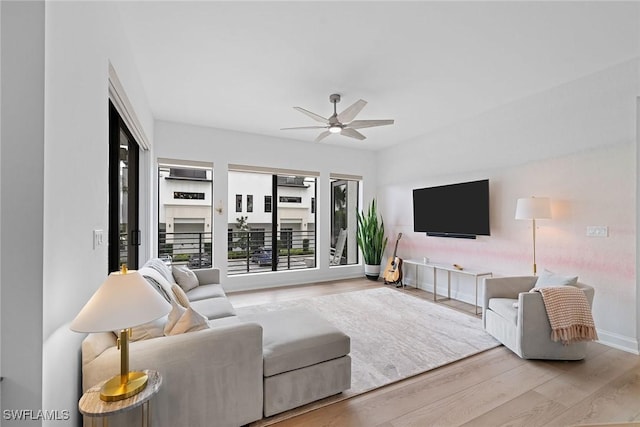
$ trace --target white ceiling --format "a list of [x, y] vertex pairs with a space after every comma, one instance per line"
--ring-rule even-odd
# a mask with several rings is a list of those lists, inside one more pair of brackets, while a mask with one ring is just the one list
[[640, 3], [588, 2], [365, 2], [298, 1], [292, 2], [143, 1], [119, 3], [124, 25], [155, 118], [312, 142], [319, 130], [281, 131], [281, 127], [304, 126], [319, 124], [291, 107], [299, 106], [327, 117], [333, 112], [328, 97], [332, 92], [343, 95], [338, 112], [361, 98], [369, 102], [357, 119], [396, 119], [395, 125], [362, 130], [365, 142], [332, 134], [321, 143], [375, 150], [408, 140], [521, 98], [526, 97], [638, 56]]

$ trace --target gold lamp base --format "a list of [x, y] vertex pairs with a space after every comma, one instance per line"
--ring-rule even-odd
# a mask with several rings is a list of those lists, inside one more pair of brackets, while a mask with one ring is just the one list
[[101, 400], [110, 402], [122, 400], [133, 396], [141, 391], [146, 387], [148, 380], [147, 374], [143, 372], [129, 372], [127, 375], [127, 382], [122, 381], [121, 375], [116, 376], [107, 381], [102, 388], [100, 396]]

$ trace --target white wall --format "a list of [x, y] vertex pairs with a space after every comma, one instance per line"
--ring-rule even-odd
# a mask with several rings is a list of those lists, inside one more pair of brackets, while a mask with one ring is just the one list
[[[539, 221], [537, 233], [537, 269], [547, 268], [558, 273], [579, 275], [580, 280], [595, 287], [594, 316], [601, 340], [630, 351], [638, 352], [636, 276], [636, 185], [637, 173], [636, 150], [636, 96], [638, 92], [638, 60], [633, 60], [505, 106], [443, 130], [378, 153], [378, 165], [384, 165], [391, 154], [403, 160], [403, 167], [388, 173], [382, 167], [378, 182], [378, 195], [390, 236], [404, 231], [398, 252], [404, 258], [428, 256], [433, 261], [487, 269], [498, 275], [530, 274], [532, 269], [531, 223], [514, 219], [516, 198], [534, 195], [551, 197], [553, 220]], [[485, 178], [490, 178], [491, 236], [468, 240], [429, 237], [412, 231], [411, 189]], [[453, 277], [453, 293], [464, 300], [473, 301], [473, 287], [468, 279]], [[586, 237], [586, 227], [592, 225], [609, 226], [609, 238]], [[407, 269], [408, 279], [413, 280], [413, 269]], [[429, 288], [431, 279], [421, 285]]]
[[[225, 200], [223, 215], [214, 213], [214, 265], [221, 267], [223, 279], [226, 274], [228, 210], [235, 211], [235, 205], [230, 202], [236, 198], [228, 196], [228, 164], [235, 164], [319, 172], [317, 192], [318, 196], [317, 207], [318, 216], [317, 233], [318, 254], [327, 253], [326, 257], [318, 256], [319, 268], [302, 270], [240, 275], [225, 278], [225, 288], [231, 291], [306, 283], [348, 277], [360, 277], [363, 273], [362, 265], [329, 267], [330, 211], [330, 172], [363, 176], [362, 192], [365, 205], [374, 197], [376, 188], [375, 153], [314, 143], [307, 141], [294, 141], [250, 134], [162, 121], [157, 121], [155, 128], [155, 154], [158, 158], [212, 162], [214, 173], [214, 201]], [[254, 199], [254, 206], [264, 201]]]
[[[68, 324], [107, 277], [107, 244], [93, 250], [92, 230], [101, 228], [108, 237], [108, 79], [109, 62], [113, 65], [147, 135], [152, 141], [153, 125], [150, 111], [114, 5], [107, 2], [47, 2], [46, 9], [44, 205], [44, 272], [43, 293], [44, 305], [42, 407], [48, 409], [70, 409], [75, 419], [78, 415], [77, 404], [80, 394], [80, 343], [84, 335], [69, 331]], [[140, 181], [142, 186], [149, 177], [143, 176]], [[149, 195], [143, 186], [141, 194]]]
[[[44, 129], [43, 105], [44, 97], [44, 3], [39, 1], [29, 2], [1, 2], [0, 7], [2, 11], [0, 24], [1, 32], [1, 114], [0, 153], [0, 200], [2, 211], [0, 226], [1, 234], [2, 269], [0, 277], [1, 324], [0, 337], [2, 353], [1, 360], [2, 390], [2, 409], [40, 409], [42, 398], [41, 384], [42, 376], [42, 344], [41, 340], [43, 324], [42, 303], [43, 298], [42, 285], [43, 266], [42, 239]], [[34, 421], [3, 420], [2, 425], [37, 425]]]

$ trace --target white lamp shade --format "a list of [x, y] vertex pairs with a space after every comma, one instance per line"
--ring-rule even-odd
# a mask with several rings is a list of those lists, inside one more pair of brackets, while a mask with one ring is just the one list
[[550, 199], [547, 197], [531, 197], [527, 198], [518, 198], [517, 203], [515, 219], [550, 219], [551, 217]]
[[71, 323], [70, 329], [77, 332], [104, 332], [125, 329], [143, 324], [159, 318], [168, 313], [172, 307], [137, 271], [130, 270], [126, 273], [118, 272], [111, 273], [106, 280], [98, 289]]

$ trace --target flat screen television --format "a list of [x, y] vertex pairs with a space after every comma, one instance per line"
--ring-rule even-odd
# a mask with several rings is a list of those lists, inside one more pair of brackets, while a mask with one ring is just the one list
[[476, 181], [417, 189], [413, 189], [413, 200], [414, 232], [425, 232], [430, 236], [474, 238], [478, 235], [490, 235], [489, 206], [489, 180], [480, 180]]

